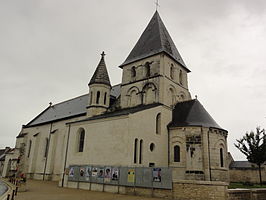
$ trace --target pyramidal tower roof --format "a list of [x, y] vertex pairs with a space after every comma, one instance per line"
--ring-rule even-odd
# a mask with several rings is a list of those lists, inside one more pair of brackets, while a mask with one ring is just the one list
[[156, 11], [153, 16], [148, 25], [144, 31], [136, 44], [124, 62], [120, 67], [122, 67], [125, 65], [144, 58], [163, 52], [167, 54], [176, 61], [189, 71], [186, 66], [177, 49], [171, 37], [161, 19], [158, 12]]
[[105, 54], [106, 53], [102, 52], [101, 57], [101, 59], [91, 79], [88, 85], [90, 85], [96, 83], [101, 84], [105, 84], [111, 86], [109, 77], [105, 62], [104, 58]]

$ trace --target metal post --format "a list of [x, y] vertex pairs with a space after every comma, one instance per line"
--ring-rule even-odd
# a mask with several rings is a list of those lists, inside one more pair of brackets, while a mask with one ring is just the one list
[[64, 166], [64, 170], [62, 180], [62, 187], [64, 187], [65, 172], [66, 170], [67, 156], [69, 143], [70, 130], [71, 126], [69, 123], [68, 133], [66, 147], [65, 157]]
[[14, 200], [15, 190], [12, 190], [12, 195], [11, 200]]
[[10, 194], [8, 194], [7, 199], [8, 200], [10, 200]]

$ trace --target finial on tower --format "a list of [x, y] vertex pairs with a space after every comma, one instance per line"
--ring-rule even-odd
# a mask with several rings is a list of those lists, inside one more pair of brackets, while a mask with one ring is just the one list
[[159, 0], [156, 0], [155, 4], [156, 6], [156, 12], [158, 9], [159, 6], [160, 8], [159, 1]]
[[106, 54], [104, 52], [104, 50], [101, 55], [103, 58]]

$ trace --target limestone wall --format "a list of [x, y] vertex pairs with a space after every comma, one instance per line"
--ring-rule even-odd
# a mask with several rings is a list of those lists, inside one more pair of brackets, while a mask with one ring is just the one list
[[[164, 104], [168, 106], [173, 106], [177, 102], [191, 99], [191, 96], [188, 90], [187, 71], [179, 64], [168, 56], [164, 54], [161, 54], [153, 56], [123, 66], [123, 72], [121, 92], [121, 108], [136, 106], [142, 103], [147, 104], [155, 102], [159, 102]], [[146, 68], [147, 62], [150, 68], [148, 77]], [[135, 69], [134, 76], [132, 76], [132, 69]]]
[[[259, 170], [255, 168], [256, 169], [231, 169], [229, 170], [230, 182], [244, 182], [259, 183]], [[262, 181], [266, 182], [266, 173], [265, 168], [262, 168]]]
[[[212, 129], [201, 127], [179, 127], [175, 128], [170, 128], [170, 165], [173, 169], [173, 178], [181, 180], [204, 180], [219, 181], [228, 182], [229, 178], [228, 174], [227, 155], [227, 151], [226, 136], [224, 132], [217, 129]], [[174, 162], [174, 146], [177, 145], [180, 147], [180, 162]], [[220, 148], [223, 150], [223, 160], [221, 164]]]
[[200, 181], [173, 181], [173, 190], [165, 189], [146, 188], [140, 187], [117, 186], [113, 185], [106, 185], [93, 183], [73, 182], [69, 182], [64, 186], [71, 188], [76, 188], [95, 191], [107, 192], [123, 194], [143, 196], [150, 197], [155, 197], [168, 199], [185, 200], [227, 200], [228, 196], [227, 188], [227, 184], [222, 182]]
[[[153, 163], [157, 166], [168, 166], [168, 132], [167, 127], [163, 124], [168, 124], [171, 120], [171, 111], [163, 106], [158, 106], [153, 108], [141, 111], [133, 114], [82, 122], [71, 124], [68, 154], [67, 161], [67, 167], [70, 165], [101, 165], [105, 166], [109, 165], [114, 166], [143, 166], [148, 167], [149, 163]], [[83, 152], [78, 152], [78, 138], [77, 133], [80, 128], [84, 128], [85, 132], [85, 144]], [[161, 130], [159, 134], [156, 134], [156, 116], [161, 112]], [[137, 151], [137, 162], [134, 164], [134, 143], [136, 138], [138, 140]], [[140, 147], [140, 141], [142, 141], [142, 158], [140, 163]], [[151, 151], [150, 146], [153, 142], [154, 147]]]
[[227, 184], [223, 182], [205, 181], [174, 181], [173, 186], [173, 195], [174, 199], [191, 200], [226, 200], [227, 198]]
[[229, 197], [228, 195], [228, 200], [265, 200], [266, 198], [266, 189], [250, 189], [252, 190], [244, 189], [232, 189], [228, 191]]

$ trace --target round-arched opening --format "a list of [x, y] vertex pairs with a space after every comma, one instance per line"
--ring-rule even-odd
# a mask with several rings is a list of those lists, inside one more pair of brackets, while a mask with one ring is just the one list
[[151, 143], [150, 146], [150, 151], [153, 152], [155, 148], [155, 144], [153, 143]]

